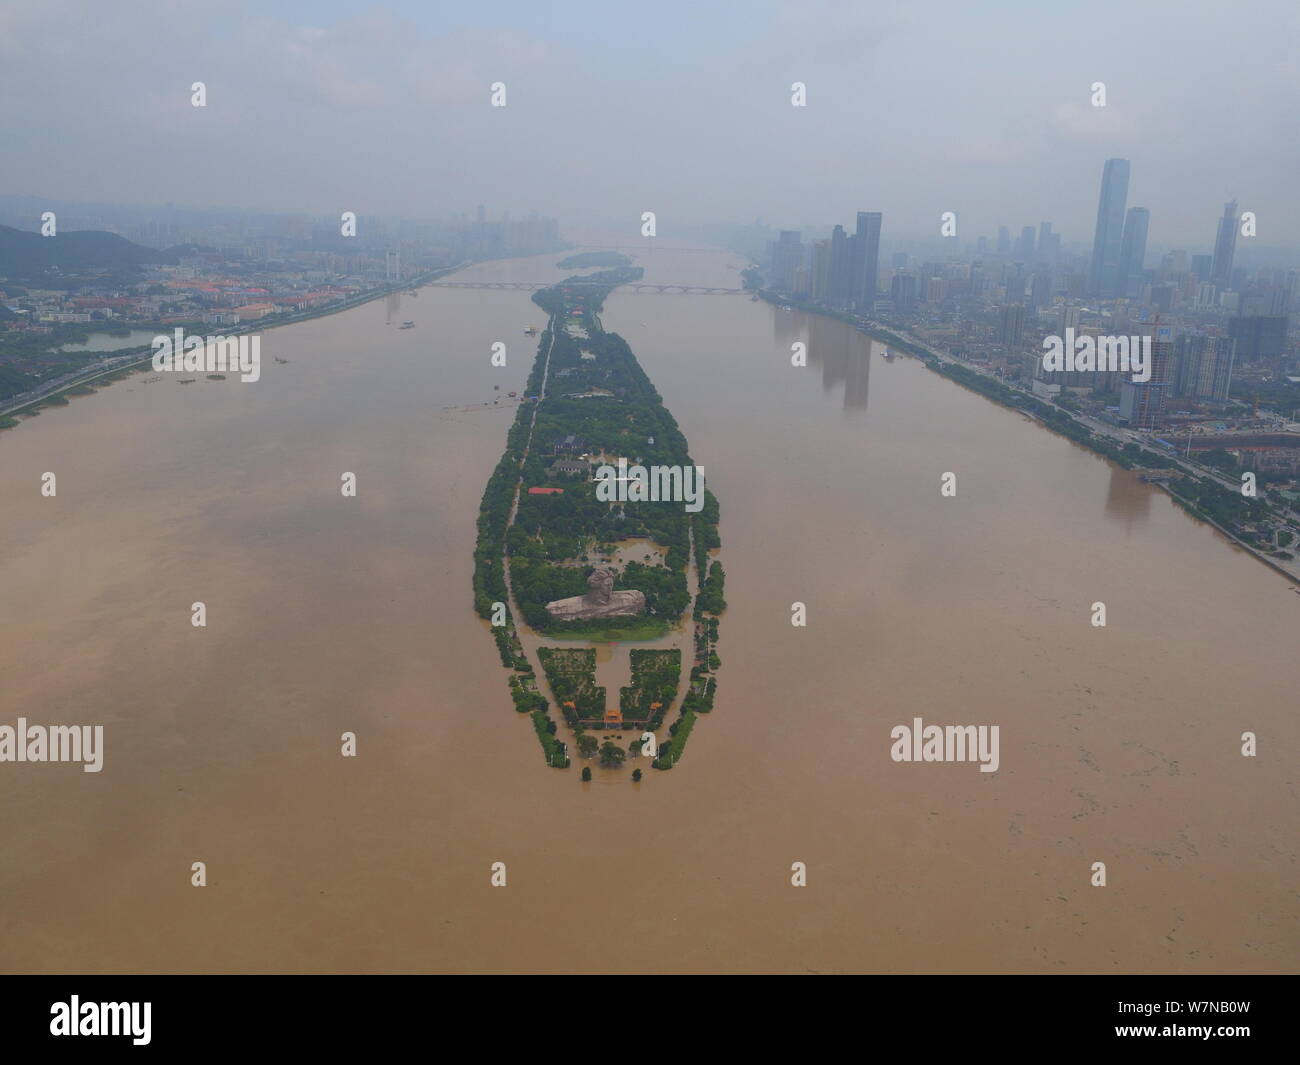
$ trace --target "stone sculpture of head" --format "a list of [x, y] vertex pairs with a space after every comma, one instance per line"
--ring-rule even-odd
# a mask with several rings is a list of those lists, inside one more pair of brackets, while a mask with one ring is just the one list
[[614, 571], [598, 567], [593, 572], [587, 580], [588, 588], [587, 599], [593, 603], [606, 604], [610, 601], [614, 580]]

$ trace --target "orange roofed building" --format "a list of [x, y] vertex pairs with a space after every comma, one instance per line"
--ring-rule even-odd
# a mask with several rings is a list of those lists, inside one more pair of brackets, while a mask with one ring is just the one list
[[256, 303], [243, 305], [233, 309], [233, 313], [239, 316], [240, 321], [246, 321], [253, 320], [270, 315], [275, 312], [275, 305], [270, 303]]

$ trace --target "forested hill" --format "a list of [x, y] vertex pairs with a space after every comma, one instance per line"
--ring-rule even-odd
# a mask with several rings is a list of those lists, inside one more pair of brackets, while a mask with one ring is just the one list
[[118, 268], [161, 263], [174, 264], [177, 260], [174, 253], [141, 246], [115, 234], [103, 231], [67, 231], [51, 237], [0, 225], [0, 276], [15, 278], [36, 278], [52, 266], [64, 272], [72, 272], [92, 268]]

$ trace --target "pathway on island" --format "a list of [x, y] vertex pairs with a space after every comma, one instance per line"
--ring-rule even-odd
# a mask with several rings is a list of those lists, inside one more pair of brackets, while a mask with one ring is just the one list
[[[543, 377], [533, 408], [528, 435], [519, 464], [519, 472], [510, 511], [502, 540], [503, 544], [502, 556], [503, 576], [507, 591], [508, 604], [516, 635], [524, 658], [533, 664], [529, 651], [529, 643], [533, 644], [534, 653], [541, 641], [526, 624], [518, 607], [511, 578], [508, 544], [508, 534], [515, 521], [523, 484], [523, 470], [530, 452], [539, 406], [545, 398], [549, 372], [549, 363], [554, 344], [556, 319], [552, 316], [548, 325], [548, 334], [550, 338], [543, 366]], [[545, 672], [541, 667], [540, 656], [533, 656], [539, 658], [534, 667], [535, 682], [540, 693], [544, 696], [559, 715], [557, 726], [565, 719]]]

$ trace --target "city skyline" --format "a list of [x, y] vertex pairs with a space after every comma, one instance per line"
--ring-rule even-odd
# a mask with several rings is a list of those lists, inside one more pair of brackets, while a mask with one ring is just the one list
[[[145, 5], [121, 13], [107, 37], [81, 29], [59, 2], [0, 13], [0, 87], [10, 105], [0, 119], [9, 165], [0, 172], [0, 192], [93, 202], [183, 202], [197, 206], [406, 216], [454, 213], [487, 202], [589, 224], [635, 227], [642, 211], [655, 210], [663, 227], [765, 218], [783, 229], [819, 221], [801, 216], [810, 202], [828, 217], [850, 217], [862, 201], [881, 205], [896, 235], [937, 234], [942, 211], [958, 215], [960, 240], [989, 235], [1018, 214], [1030, 225], [1049, 218], [1072, 240], [1086, 240], [1093, 221], [1096, 165], [1106, 157], [1130, 158], [1138, 179], [1129, 194], [1153, 210], [1150, 242], [1157, 247], [1205, 246], [1205, 205], [1236, 199], [1260, 218], [1259, 247], [1300, 247], [1300, 209], [1291, 193], [1300, 158], [1294, 138], [1248, 136], [1234, 100], [1252, 98], [1260, 128], [1295, 129], [1300, 78], [1284, 32], [1261, 34], [1255, 59], [1235, 73], [1232, 93], [1200, 88], [1199, 70], [1217, 63], [1224, 29], [1214, 6], [1132, 9], [1107, 3], [1061, 47], [1065, 15], [1020, 19], [1013, 82], [988, 67], [1012, 40], [954, 4], [925, 19], [903, 5], [759, 4], [741, 21], [707, 9], [694, 15], [697, 33], [685, 41], [617, 16], [596, 19], [584, 3], [544, 16], [508, 1], [494, 15], [441, 12], [402, 2], [349, 15], [338, 4], [285, 4], [270, 16], [239, 6], [216, 17], [195, 4]], [[601, 135], [600, 170], [577, 169], [563, 146], [536, 140], [534, 122], [556, 113], [572, 116]], [[1289, 5], [1258, 1], [1234, 16], [1282, 30], [1300, 17]], [[34, 58], [51, 38], [60, 42], [60, 77], [52, 81]], [[508, 89], [507, 107], [492, 108], [489, 87], [499, 82]], [[205, 81], [207, 106], [191, 107], [191, 84]], [[875, 116], [868, 137], [853, 137], [865, 107]], [[195, 160], [192, 166], [143, 166], [143, 159]], [[794, 83], [807, 86], [807, 107], [790, 103]], [[596, 76], [610, 86], [596, 98], [585, 87]], [[1105, 106], [1093, 105], [1098, 82], [1106, 87]], [[166, 63], [157, 63], [158, 41], [167, 41]], [[1111, 13], [1130, 28], [1117, 37]]]
[[[1121, 295], [1152, 254], [1180, 250], [1207, 261], [1206, 278], [1223, 287], [1236, 261], [1300, 264], [1300, 247], [1270, 245], [1253, 237], [1244, 243], [1238, 241], [1238, 225], [1224, 227], [1230, 216], [1238, 224], [1242, 216], [1235, 198], [1223, 204], [1223, 212], [1212, 219], [1207, 206], [1201, 237], [1183, 242], [1151, 239], [1152, 212], [1146, 206], [1128, 206], [1128, 185], [1132, 172], [1131, 160], [1115, 158], [1104, 161], [1093, 235], [1062, 233], [1050, 219], [1023, 226], [1014, 241], [1005, 222], [988, 233], [957, 232], [945, 239], [945, 225], [955, 228], [956, 220], [941, 219], [933, 234], [881, 231], [882, 211], [859, 211], [854, 233], [843, 232], [844, 254], [856, 255], [853, 242], [863, 235], [863, 225], [873, 227], [866, 238], [875, 244], [877, 258], [881, 247], [922, 247], [1007, 256], [1026, 262], [1055, 262], [1063, 246], [1086, 251], [1091, 258], [1087, 291], [1095, 295]], [[246, 209], [226, 205], [204, 206], [173, 203], [62, 201], [29, 195], [13, 195], [0, 190], [0, 223], [31, 231], [40, 230], [40, 208], [50, 206], [70, 207], [82, 219], [97, 212], [130, 212], [156, 220], [165, 215], [223, 215], [253, 219], [302, 219], [329, 225], [332, 216], [304, 210]], [[363, 215], [368, 224], [454, 224], [483, 219], [483, 204], [434, 213]], [[584, 222], [581, 217], [561, 220], [569, 228], [608, 233], [632, 246], [645, 239], [634, 224]], [[493, 224], [523, 223], [548, 218], [544, 211], [515, 212], [503, 205], [493, 215]], [[841, 225], [814, 224], [770, 228], [800, 234], [828, 229], [843, 229]], [[862, 293], [861, 263], [854, 262], [847, 282], [855, 298]], [[139, 240], [120, 225], [82, 222], [76, 229], [105, 229]], [[765, 224], [761, 217], [750, 222], [709, 219], [702, 226], [740, 227]], [[679, 226], [676, 233], [669, 223], [663, 236], [698, 235], [701, 225]], [[1106, 243], [1104, 265], [1097, 259], [1099, 236]], [[1105, 289], [1098, 287], [1104, 274]]]

